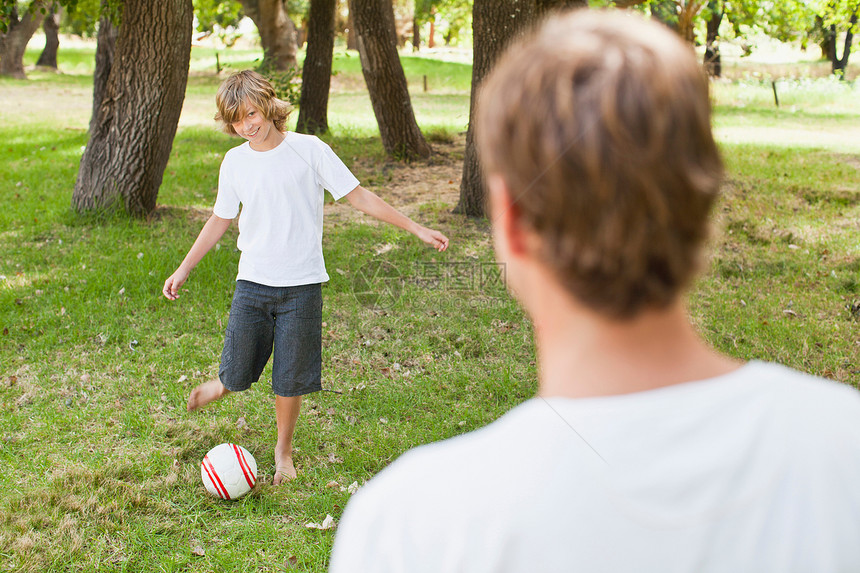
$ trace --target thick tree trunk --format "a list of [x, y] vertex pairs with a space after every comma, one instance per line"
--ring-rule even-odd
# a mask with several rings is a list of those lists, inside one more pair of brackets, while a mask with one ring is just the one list
[[297, 125], [297, 131], [312, 134], [326, 132], [328, 128], [327, 119], [327, 109], [331, 79], [334, 37], [336, 0], [311, 0], [308, 26], [308, 47], [303, 67], [301, 92]]
[[711, 15], [706, 24], [706, 43], [703, 62], [706, 71], [713, 77], [721, 77], [721, 58], [719, 42], [719, 30], [724, 14], [717, 2], [712, 0], [710, 3]]
[[535, 22], [536, 12], [533, 0], [475, 0], [473, 7], [473, 35], [474, 41], [473, 64], [469, 128], [468, 126], [464, 165], [460, 188], [460, 200], [454, 211], [472, 217], [483, 217], [485, 213], [485, 195], [483, 179], [474, 142], [474, 116], [476, 99], [482, 82], [506, 47], [519, 35], [530, 27]]
[[46, 38], [46, 45], [41, 54], [36, 64], [37, 67], [43, 67], [57, 70], [57, 56], [59, 45], [59, 39], [60, 7], [55, 3], [43, 22], [43, 28]]
[[264, 54], [262, 69], [284, 71], [297, 67], [297, 52], [298, 48], [296, 28], [286, 11], [283, 0], [240, 0], [246, 14], [255, 24], [258, 30]]
[[588, 0], [535, 0], [537, 14], [542, 17], [552, 11], [579, 8], [588, 8]]
[[833, 43], [831, 65], [832, 63], [832, 73], [839, 75], [841, 79], [844, 79], [851, 51], [853, 40], [853, 31], [858, 19], [856, 11], [850, 19], [843, 46], [843, 52], [841, 58], [837, 58], [835, 44], [835, 31], [833, 35]]
[[[91, 135], [95, 133], [97, 125], [100, 120], [100, 112], [115, 56], [118, 31], [117, 27], [113, 25], [108, 15], [104, 11], [99, 23], [95, 60], [93, 106], [92, 114], [89, 129]], [[105, 7], [106, 0], [102, 0], [102, 7]]]
[[16, 8], [14, 6], [8, 24], [8, 30], [0, 44], [0, 75], [9, 76], [20, 79], [27, 79], [24, 70], [23, 59], [27, 44], [41, 24], [44, 16], [41, 10], [45, 7], [45, 2], [41, 0], [34, 0], [20, 19]]
[[117, 40], [115, 57], [96, 118], [93, 122], [89, 141], [82, 158], [71, 205], [79, 212], [102, 211], [124, 208], [130, 215], [143, 217], [154, 211], [158, 191], [170, 153], [185, 93], [190, 55], [193, 10], [191, 0], [125, 0]]
[[386, 153], [399, 158], [409, 159], [430, 157], [431, 151], [416, 122], [404, 73], [398, 54], [392, 0], [350, 0], [350, 8], [356, 28], [357, 40], [363, 74], [366, 82]]

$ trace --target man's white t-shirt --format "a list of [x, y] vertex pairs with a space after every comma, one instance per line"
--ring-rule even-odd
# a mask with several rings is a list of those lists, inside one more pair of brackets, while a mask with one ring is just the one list
[[216, 216], [226, 219], [235, 219], [240, 207], [238, 248], [241, 252], [237, 280], [246, 280], [269, 286], [278, 287], [320, 283], [329, 280], [324, 261], [322, 247], [324, 190], [328, 190], [337, 201], [357, 187], [359, 182], [328, 145], [314, 136], [287, 132], [283, 141], [276, 148], [266, 151], [254, 151], [247, 142], [228, 151], [221, 165], [218, 192], [213, 211]]
[[659, 572], [860, 572], [860, 394], [853, 389], [772, 364], [753, 362], [726, 376], [625, 395], [584, 399], [530, 399], [482, 430], [410, 451], [368, 483], [351, 500], [338, 527], [330, 570], [334, 573], [383, 572]]

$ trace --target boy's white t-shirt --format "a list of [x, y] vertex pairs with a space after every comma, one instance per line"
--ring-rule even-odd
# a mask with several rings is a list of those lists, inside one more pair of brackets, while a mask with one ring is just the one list
[[320, 283], [328, 280], [322, 249], [324, 189], [328, 190], [337, 201], [358, 186], [359, 182], [328, 145], [314, 136], [287, 132], [283, 141], [274, 149], [262, 152], [251, 149], [248, 141], [226, 152], [220, 168], [218, 193], [213, 211], [216, 216], [226, 219], [234, 219], [240, 210], [238, 247], [241, 252], [237, 280], [246, 280], [269, 286], [278, 287]]
[[338, 527], [331, 563], [331, 572], [471, 572], [627, 572], [860, 572], [860, 394], [852, 388], [816, 378], [777, 365], [753, 362], [726, 376], [627, 395], [586, 399], [530, 399], [484, 429], [407, 452], [352, 497]]

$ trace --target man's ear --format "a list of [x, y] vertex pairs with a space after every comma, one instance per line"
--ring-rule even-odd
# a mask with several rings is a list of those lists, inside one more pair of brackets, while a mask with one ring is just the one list
[[497, 248], [516, 256], [522, 256], [527, 250], [527, 233], [521, 221], [521, 210], [512, 197], [509, 187], [503, 178], [497, 173], [486, 177], [489, 199], [490, 213], [489, 213], [495, 237]]

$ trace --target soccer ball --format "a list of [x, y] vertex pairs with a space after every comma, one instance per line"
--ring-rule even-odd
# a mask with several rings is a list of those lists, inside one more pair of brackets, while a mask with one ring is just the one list
[[237, 499], [248, 493], [254, 486], [257, 480], [257, 466], [255, 458], [244, 447], [230, 443], [223, 443], [214, 447], [204, 456], [201, 466], [201, 478], [206, 489], [212, 494], [228, 500]]

